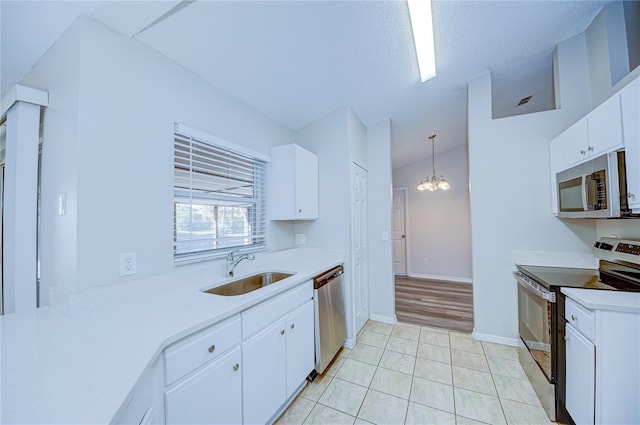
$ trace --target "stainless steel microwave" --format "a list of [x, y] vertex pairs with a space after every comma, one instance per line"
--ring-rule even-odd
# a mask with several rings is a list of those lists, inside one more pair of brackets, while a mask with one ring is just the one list
[[602, 155], [591, 160], [561, 172], [557, 173], [558, 218], [607, 218], [628, 217], [633, 216], [628, 208], [626, 185], [626, 175], [624, 151], [620, 151]]

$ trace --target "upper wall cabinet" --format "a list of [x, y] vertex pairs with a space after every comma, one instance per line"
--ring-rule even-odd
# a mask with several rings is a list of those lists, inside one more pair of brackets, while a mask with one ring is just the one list
[[623, 147], [621, 108], [619, 94], [615, 94], [610, 98], [595, 109], [587, 116], [588, 132], [588, 150], [589, 156], [595, 156], [618, 149]]
[[625, 149], [625, 154], [627, 185], [627, 192], [629, 207], [636, 212], [640, 212], [640, 105], [640, 79], [636, 79], [621, 91], [622, 111], [623, 130]]
[[272, 220], [312, 220], [318, 218], [318, 161], [315, 154], [295, 144], [289, 144], [271, 148], [270, 179], [269, 201]]
[[585, 117], [556, 137], [551, 143], [552, 165], [559, 167], [558, 172], [590, 158], [598, 156], [604, 153], [614, 151], [623, 147], [620, 95], [616, 94], [595, 109]]

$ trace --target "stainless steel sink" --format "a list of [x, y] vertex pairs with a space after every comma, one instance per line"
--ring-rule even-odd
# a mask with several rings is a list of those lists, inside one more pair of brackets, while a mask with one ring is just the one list
[[245, 294], [287, 278], [294, 274], [275, 272], [266, 272], [264, 273], [258, 274], [239, 279], [220, 286], [205, 290], [202, 292], [225, 296], [233, 296]]

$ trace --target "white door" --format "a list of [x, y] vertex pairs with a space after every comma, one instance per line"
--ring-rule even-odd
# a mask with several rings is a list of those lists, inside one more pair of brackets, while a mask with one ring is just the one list
[[355, 332], [357, 334], [369, 318], [369, 307], [368, 303], [369, 297], [368, 272], [367, 216], [367, 171], [361, 167], [354, 163], [352, 166], [352, 174], [351, 178], [352, 186], [352, 205], [351, 209], [352, 217], [352, 235], [351, 239], [352, 251], [352, 283], [354, 290], [353, 296]]
[[393, 236], [394, 270], [394, 274], [407, 275], [406, 250], [406, 240], [405, 203], [406, 189], [394, 189], [393, 194]]

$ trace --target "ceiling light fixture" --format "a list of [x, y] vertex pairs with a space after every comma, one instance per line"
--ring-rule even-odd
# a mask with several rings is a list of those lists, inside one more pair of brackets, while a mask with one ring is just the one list
[[435, 52], [432, 15], [431, 4], [431, 0], [407, 0], [409, 11], [411, 24], [419, 67], [421, 82], [424, 82], [436, 76]]
[[451, 186], [442, 175], [436, 177], [435, 166], [435, 161], [434, 140], [436, 136], [435, 134], [428, 136], [432, 143], [432, 170], [433, 172], [431, 176], [426, 177], [418, 184], [417, 189], [419, 191], [428, 191], [447, 190], [451, 188]]

